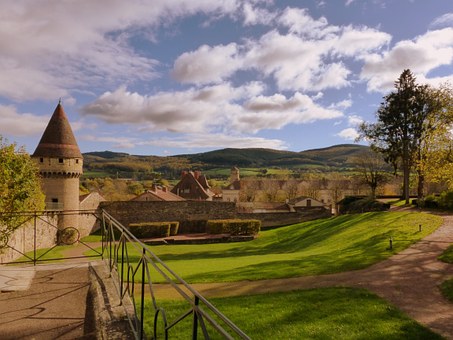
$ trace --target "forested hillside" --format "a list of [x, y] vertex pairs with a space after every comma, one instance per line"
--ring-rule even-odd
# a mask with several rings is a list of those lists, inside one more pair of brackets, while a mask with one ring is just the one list
[[111, 152], [109, 151], [84, 153], [84, 159], [85, 177], [105, 176], [144, 179], [151, 179], [156, 177], [162, 177], [170, 179], [179, 177], [181, 171], [186, 169], [207, 171], [215, 169], [222, 169], [229, 170], [233, 165], [242, 168], [271, 169], [275, 168], [288, 169], [295, 171], [346, 171], [355, 167], [355, 157], [369, 148], [365, 146], [349, 144], [343, 144], [326, 148], [309, 150], [300, 152], [284, 151], [268, 149], [236, 149], [230, 148], [202, 153], [171, 156], [142, 156]]

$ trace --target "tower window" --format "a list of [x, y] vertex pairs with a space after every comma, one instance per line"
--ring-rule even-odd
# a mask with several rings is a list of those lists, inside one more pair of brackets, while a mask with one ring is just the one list
[[52, 198], [52, 203], [58, 203], [58, 198]]
[[79, 159], [76, 159], [76, 164], [79, 164]]
[[43, 163], [44, 162], [44, 158], [41, 157], [40, 159], [40, 163]]
[[59, 158], [59, 160], [58, 160], [61, 165], [63, 162], [63, 158]]

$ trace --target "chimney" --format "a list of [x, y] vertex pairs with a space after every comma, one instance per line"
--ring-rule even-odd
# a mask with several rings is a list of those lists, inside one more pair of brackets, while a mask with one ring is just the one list
[[162, 190], [163, 192], [167, 192], [167, 187], [166, 186], [162, 186]]
[[187, 175], [187, 171], [183, 170], [181, 174], [181, 179], [185, 177]]

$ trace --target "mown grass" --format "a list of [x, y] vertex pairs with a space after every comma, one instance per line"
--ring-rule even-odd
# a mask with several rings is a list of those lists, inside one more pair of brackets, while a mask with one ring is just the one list
[[[432, 232], [443, 223], [441, 217], [423, 213], [403, 212], [378, 212], [343, 216], [328, 219], [313, 221], [261, 232], [258, 238], [249, 242], [197, 245], [173, 245], [153, 246], [149, 248], [158, 256], [174, 271], [188, 282], [225, 282], [279, 278], [326, 274], [365, 268], [370, 265], [385, 259], [409, 246]], [[139, 262], [139, 255], [129, 246], [128, 251], [131, 262]], [[393, 238], [393, 250], [389, 249], [389, 237]], [[419, 223], [424, 227], [419, 231]]]
[[[453, 302], [453, 278], [443, 282], [440, 287], [440, 289], [442, 293], [449, 301]], [[453, 263], [453, 245], [451, 245], [437, 258], [440, 260], [447, 263]]]
[[[209, 299], [212, 303], [237, 325], [240, 329], [253, 339], [443, 339], [438, 335], [422, 326], [379, 297], [363, 289], [343, 288], [324, 288], [280, 293]], [[189, 307], [180, 301], [167, 301], [159, 301], [159, 306], [164, 308], [170, 323]], [[191, 316], [173, 328], [168, 335], [170, 339], [186, 339], [191, 338]], [[152, 323], [154, 312], [151, 301], [147, 300], [145, 316], [147, 321], [145, 328], [147, 335], [152, 336]], [[221, 336], [213, 336], [214, 340]]]
[[[37, 249], [36, 252], [36, 260], [39, 261], [44, 261], [57, 260], [62, 258], [63, 256], [63, 252], [70, 247], [74, 247], [72, 246], [56, 246], [52, 248], [47, 248]], [[28, 251], [30, 252], [26, 252], [24, 256], [22, 256], [14, 261], [14, 262], [18, 263], [19, 262], [27, 262], [32, 261], [35, 257], [34, 251]]]

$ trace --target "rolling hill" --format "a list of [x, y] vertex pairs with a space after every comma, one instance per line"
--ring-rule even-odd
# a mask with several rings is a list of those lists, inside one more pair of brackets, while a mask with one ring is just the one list
[[84, 167], [87, 174], [100, 173], [116, 175], [123, 177], [132, 177], [138, 174], [150, 174], [154, 172], [162, 173], [163, 177], [170, 178], [178, 177], [182, 169], [195, 169], [206, 170], [218, 168], [228, 169], [234, 166], [245, 168], [280, 168], [306, 170], [315, 169], [329, 171], [344, 171], [355, 167], [354, 158], [369, 147], [352, 144], [342, 144], [325, 148], [308, 150], [299, 152], [255, 148], [239, 149], [229, 148], [202, 153], [177, 155], [164, 157], [158, 156], [146, 156], [130, 155], [126, 153], [117, 153], [108, 151], [100, 152], [90, 152], [84, 154]]

